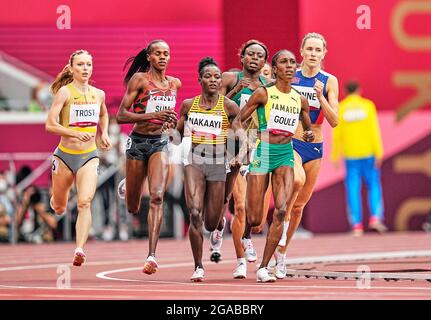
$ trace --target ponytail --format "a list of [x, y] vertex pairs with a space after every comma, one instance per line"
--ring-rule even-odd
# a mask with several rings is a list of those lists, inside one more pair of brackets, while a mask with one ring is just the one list
[[138, 54], [127, 59], [123, 67], [123, 72], [129, 64], [131, 64], [124, 78], [124, 84], [126, 85], [135, 73], [140, 72], [147, 72], [150, 66], [150, 62], [148, 61], [147, 57], [151, 52], [151, 46], [156, 43], [163, 42], [167, 43], [163, 40], [152, 40], [145, 49], [141, 50]]
[[73, 75], [71, 71], [70, 70], [70, 66], [68, 63], [63, 69], [57, 76], [53, 83], [51, 84], [50, 89], [53, 94], [56, 94], [62, 86], [64, 86], [72, 82], [73, 80]]

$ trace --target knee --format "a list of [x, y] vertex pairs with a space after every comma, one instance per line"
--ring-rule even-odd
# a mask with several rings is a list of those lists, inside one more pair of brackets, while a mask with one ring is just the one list
[[54, 210], [55, 214], [60, 216], [63, 215], [66, 210], [66, 206], [64, 205], [55, 205], [51, 208]]
[[162, 204], [163, 200], [164, 194], [163, 190], [157, 190], [155, 191], [151, 191], [150, 194], [150, 205], [160, 206]]
[[90, 197], [78, 197], [77, 208], [78, 206], [78, 211], [86, 210], [90, 209], [91, 205], [91, 202], [92, 198]]
[[256, 216], [249, 216], [247, 217], [248, 223], [249, 223], [251, 227], [257, 227], [259, 226], [261, 222], [259, 218]]
[[242, 204], [238, 204], [240, 205], [235, 205], [234, 209], [235, 211], [235, 218], [239, 220], [241, 223], [245, 222], [245, 206]]
[[295, 204], [292, 209], [292, 211], [290, 215], [291, 218], [297, 219], [302, 217], [302, 213], [304, 208], [304, 205], [302, 204]]
[[194, 207], [190, 209], [189, 208], [190, 216], [190, 221], [194, 228], [199, 229], [201, 228], [202, 224], [202, 214], [200, 209]]
[[278, 223], [281, 224], [284, 222], [286, 214], [286, 210], [282, 209], [284, 210], [275, 210], [273, 217], [273, 221]]
[[305, 183], [305, 177], [299, 175], [295, 175], [294, 179], [294, 183], [293, 187], [295, 191], [301, 190], [303, 187]]
[[218, 225], [218, 221], [210, 221], [210, 219], [205, 219], [205, 224], [204, 222], [205, 228], [206, 230], [210, 232], [214, 231], [216, 229]]

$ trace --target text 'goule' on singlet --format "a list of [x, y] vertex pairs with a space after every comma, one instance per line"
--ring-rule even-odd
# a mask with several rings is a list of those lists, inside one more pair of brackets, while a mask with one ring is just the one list
[[[172, 80], [168, 80], [168, 88], [163, 89], [154, 84], [155, 83], [150, 79], [148, 86], [135, 100], [133, 105], [133, 109], [135, 113], [151, 113], [158, 112], [169, 109], [174, 109], [176, 104], [177, 90], [175, 85]], [[163, 124], [163, 121], [155, 119], [147, 121], [157, 124]]]
[[279, 134], [289, 136], [294, 135], [298, 126], [301, 109], [301, 96], [293, 87], [289, 93], [283, 93], [276, 88], [275, 84], [270, 85], [265, 87], [267, 91], [268, 99], [266, 104], [259, 106], [257, 110], [258, 114], [259, 131], [262, 132], [266, 131], [275, 134]]
[[193, 99], [192, 105], [188, 113], [187, 121], [187, 125], [192, 135], [192, 142], [198, 144], [209, 144], [214, 145], [226, 143], [227, 136], [227, 132], [229, 125], [229, 120], [224, 108], [224, 95], [219, 95], [217, 103], [214, 107], [209, 110], [204, 109], [200, 107], [201, 96], [198, 96]]

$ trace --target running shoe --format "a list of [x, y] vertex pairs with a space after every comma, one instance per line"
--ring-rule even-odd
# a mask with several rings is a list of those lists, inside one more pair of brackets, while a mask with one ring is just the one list
[[359, 224], [354, 225], [352, 229], [352, 235], [356, 237], [362, 236], [364, 232], [363, 227], [363, 225], [361, 223], [357, 223]]
[[248, 262], [255, 262], [257, 259], [257, 255], [256, 251], [253, 246], [252, 240], [250, 239], [242, 238], [241, 241], [244, 248], [244, 250], [245, 256]]
[[193, 282], [202, 282], [204, 279], [204, 269], [200, 267], [196, 267], [196, 268], [190, 279]]
[[246, 278], [247, 270], [247, 266], [245, 262], [242, 262], [238, 263], [233, 273], [233, 278], [236, 279], [244, 279]]
[[211, 252], [210, 256], [210, 260], [216, 263], [220, 262], [222, 259], [221, 252], [221, 248], [223, 240], [223, 234], [226, 223], [226, 219], [227, 218], [223, 217], [223, 228], [224, 229], [220, 230], [217, 229], [211, 232], [209, 237], [210, 241], [210, 252]]
[[264, 267], [257, 270], [257, 282], [263, 282], [261, 283], [271, 282], [275, 282], [276, 280], [276, 278], [274, 276], [270, 275], [268, 269]]
[[81, 248], [76, 248], [74, 254], [73, 262], [73, 266], [80, 266], [84, 263], [86, 259], [86, 255], [85, 254]]
[[143, 270], [142, 272], [146, 274], [150, 275], [156, 272], [158, 268], [158, 265], [156, 261], [154, 256], [148, 256], [148, 257], [144, 265]]
[[123, 200], [125, 199], [126, 195], [126, 180], [125, 178], [121, 180], [118, 185], [117, 190], [118, 197]]

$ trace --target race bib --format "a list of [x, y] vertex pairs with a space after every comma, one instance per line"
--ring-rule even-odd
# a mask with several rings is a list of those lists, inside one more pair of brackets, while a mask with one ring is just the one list
[[147, 103], [146, 112], [147, 113], [159, 112], [165, 110], [170, 109], [174, 109], [175, 107], [176, 101], [176, 97], [174, 96], [151, 96]]
[[317, 110], [321, 108], [320, 103], [316, 95], [316, 93], [313, 87], [298, 86], [294, 86], [295, 89], [299, 91], [301, 95], [305, 97], [308, 101], [310, 108], [310, 110]]
[[222, 133], [222, 127], [223, 117], [220, 115], [211, 115], [193, 112], [189, 114], [188, 121], [188, 126], [193, 134], [200, 135], [208, 135], [217, 136]]
[[269, 119], [267, 123], [267, 130], [275, 130], [289, 133], [294, 134], [297, 128], [298, 124], [298, 114], [287, 113], [281, 110], [271, 109]]
[[70, 104], [69, 122], [69, 126], [74, 127], [84, 127], [93, 126], [97, 125], [99, 121], [100, 109], [98, 104]]

